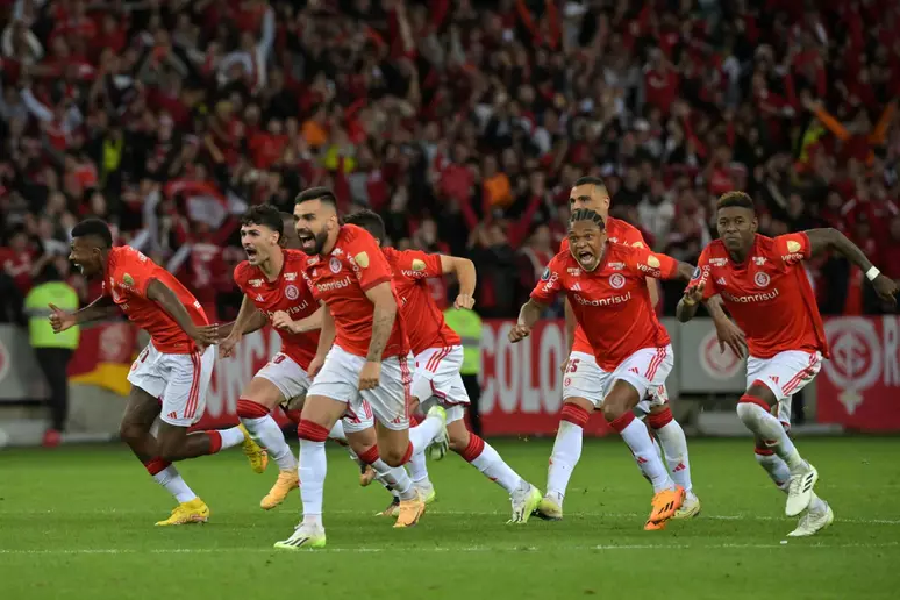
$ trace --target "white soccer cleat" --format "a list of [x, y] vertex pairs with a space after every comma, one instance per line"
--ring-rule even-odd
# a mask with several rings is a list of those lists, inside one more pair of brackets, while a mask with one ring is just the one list
[[818, 474], [813, 464], [807, 463], [807, 470], [801, 473], [792, 474], [788, 489], [788, 495], [786, 503], [785, 512], [786, 516], [794, 516], [798, 515], [808, 507], [811, 501], [813, 489], [818, 478]]
[[527, 523], [531, 515], [538, 507], [542, 500], [542, 496], [539, 490], [534, 486], [522, 480], [519, 486], [513, 493], [511, 497], [512, 513], [511, 523]]
[[811, 510], [802, 516], [796, 529], [788, 534], [789, 537], [802, 537], [811, 536], [831, 525], [835, 518], [832, 508], [826, 502], [826, 511], [819, 514], [814, 514]]
[[699, 498], [691, 493], [690, 495], [686, 495], [685, 499], [682, 505], [675, 513], [673, 519], [681, 520], [682, 519], [690, 519], [700, 514], [701, 510], [701, 504]]
[[449, 437], [446, 425], [446, 412], [444, 408], [436, 405], [430, 408], [426, 417], [435, 417], [440, 419], [442, 424], [441, 428], [427, 448], [427, 454], [429, 458], [436, 461], [442, 459], [449, 451]]
[[326, 544], [326, 537], [324, 529], [319, 525], [315, 525], [301, 522], [295, 529], [293, 534], [286, 540], [275, 543], [273, 547], [276, 549], [289, 550], [294, 551], [304, 549], [317, 549], [324, 548]]

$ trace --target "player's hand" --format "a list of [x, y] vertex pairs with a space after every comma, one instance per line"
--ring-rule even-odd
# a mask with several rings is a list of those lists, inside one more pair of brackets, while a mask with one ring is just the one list
[[63, 310], [59, 308], [50, 302], [49, 307], [52, 311], [49, 317], [50, 324], [52, 329], [55, 334], [66, 330], [77, 324], [77, 320], [74, 314]]
[[372, 389], [378, 386], [380, 377], [381, 363], [377, 362], [367, 361], [360, 372], [359, 379], [359, 384], [358, 388], [360, 391]]
[[747, 343], [743, 331], [734, 323], [729, 319], [725, 319], [720, 322], [715, 323], [716, 332], [719, 343], [720, 351], [724, 352], [726, 346], [732, 350], [737, 357], [742, 358], [747, 354]]
[[242, 336], [239, 331], [232, 330], [227, 336], [218, 343], [221, 358], [227, 358], [233, 356], [236, 345], [241, 340]]
[[198, 347], [201, 353], [209, 346], [215, 344], [218, 340], [215, 327], [194, 327], [188, 334]]
[[516, 323], [509, 331], [508, 338], [511, 343], [516, 343], [529, 336], [531, 331], [531, 328], [524, 324], [520, 323]]
[[569, 362], [569, 360], [567, 357], [560, 365], [560, 371], [564, 374], [567, 370]]
[[459, 294], [456, 298], [453, 304], [453, 307], [458, 309], [462, 308], [467, 309], [472, 309], [475, 302], [471, 295], [465, 294]]
[[684, 298], [687, 305], [694, 305], [701, 301], [703, 297], [703, 292], [706, 285], [702, 282], [695, 285], [688, 285], [684, 292]]
[[883, 275], [880, 274], [871, 282], [879, 298], [885, 303], [892, 308], [897, 307], [897, 300], [895, 296], [898, 292], [898, 286], [895, 281]]
[[309, 364], [307, 368], [307, 374], [310, 379], [314, 378], [316, 374], [320, 371], [324, 363], [324, 357], [320, 357], [316, 355]]
[[271, 323], [274, 328], [289, 331], [293, 333], [296, 333], [294, 326], [294, 321], [286, 311], [276, 311], [271, 318]]

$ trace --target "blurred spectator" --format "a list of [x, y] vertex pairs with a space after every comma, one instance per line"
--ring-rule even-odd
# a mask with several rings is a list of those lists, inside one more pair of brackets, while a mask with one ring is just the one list
[[[270, 0], [87, 3], [82, 0], [18, 0], [6, 3], [0, 22], [0, 220], [4, 269], [24, 293], [28, 288], [33, 263], [68, 241], [65, 233], [76, 219], [95, 214], [113, 222], [119, 236], [166, 264], [221, 311], [234, 311], [229, 267], [240, 255], [235, 216], [251, 204], [273, 202], [284, 211], [303, 187], [326, 184], [334, 189], [343, 211], [362, 204], [383, 214], [394, 246], [469, 253], [484, 271], [481, 311], [507, 317], [528, 290], [520, 261], [529, 252], [542, 261], [548, 233], [554, 250], [565, 233], [567, 191], [578, 176], [605, 177], [612, 199], [611, 212], [641, 228], [650, 244], [690, 261], [715, 232], [713, 201], [721, 192], [738, 187], [754, 195], [766, 235], [826, 224], [856, 235], [866, 228], [882, 269], [899, 242], [888, 230], [900, 195], [900, 130], [895, 99], [900, 88], [900, 47], [891, 37], [900, 27], [900, 5], [891, 2], [763, 3], [729, 0], [720, 2], [546, 1], [509, 0], [414, 3], [403, 0], [320, 0], [298, 3]], [[875, 309], [855, 293], [856, 277], [844, 260], [827, 257], [811, 265], [823, 311], [837, 313]]]

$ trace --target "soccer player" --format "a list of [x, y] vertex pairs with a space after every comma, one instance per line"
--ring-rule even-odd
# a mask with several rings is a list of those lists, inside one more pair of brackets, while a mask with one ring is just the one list
[[572, 214], [569, 226], [569, 249], [561, 251], [552, 260], [521, 310], [517, 324], [509, 332], [510, 341], [516, 343], [527, 337], [549, 303], [561, 292], [565, 292], [578, 323], [584, 330], [593, 349], [599, 368], [592, 385], [604, 396], [599, 408], [611, 428], [620, 434], [632, 452], [640, 469], [653, 486], [652, 510], [644, 529], [662, 529], [684, 501], [685, 489], [672, 480], [653, 444], [647, 427], [635, 418], [634, 409], [647, 391], [663, 385], [673, 366], [672, 350], [667, 332], [659, 323], [651, 306], [646, 278], [690, 278], [694, 268], [670, 257], [641, 248], [608, 242], [603, 220], [597, 212], [589, 209], [576, 209]]
[[[427, 278], [441, 277], [445, 273], [455, 273], [459, 281], [459, 293], [454, 302], [455, 307], [472, 308], [477, 274], [472, 262], [465, 258], [424, 253], [416, 250], [399, 250], [382, 246], [382, 250], [393, 270], [393, 279], [399, 299], [400, 313], [409, 325], [408, 335], [416, 366], [411, 389], [413, 404], [423, 403], [435, 397], [445, 406], [449, 447], [486, 476], [504, 488], [512, 501], [512, 523], [525, 523], [540, 501], [541, 493], [508, 466], [496, 450], [481, 438], [468, 430], [464, 421], [465, 409], [470, 402], [459, 372], [464, 355], [459, 336], [446, 324], [427, 287]], [[428, 503], [435, 496], [434, 487], [429, 480], [424, 451], [413, 454], [408, 466], [412, 480]], [[345, 222], [360, 226], [372, 234], [381, 247], [386, 236], [384, 224], [380, 216], [370, 211], [363, 211], [345, 218]]]
[[[827, 340], [814, 296], [802, 261], [825, 251], [836, 251], [863, 270], [882, 300], [895, 305], [896, 283], [879, 272], [856, 245], [835, 229], [815, 229], [770, 238], [757, 233], [758, 223], [752, 198], [742, 192], [728, 192], [720, 197], [717, 206], [716, 222], [719, 239], [710, 243], [701, 254], [697, 270], [678, 305], [677, 318], [684, 323], [695, 315], [700, 300], [705, 301], [716, 324], [720, 339], [741, 355], [748, 349], [747, 389], [737, 405], [737, 415], [755, 437], [757, 462], [762, 466], [779, 489], [787, 493], [786, 515], [795, 516], [805, 511], [797, 527], [789, 535], [795, 537], [812, 535], [834, 522], [834, 514], [830, 505], [815, 494], [814, 486], [818, 478], [817, 470], [801, 456], [778, 417], [789, 425], [791, 396], [808, 384], [820, 370], [822, 358], [828, 358]], [[737, 326], [722, 311], [724, 304]]]
[[[208, 346], [214, 339], [206, 327], [207, 318], [198, 301], [175, 277], [129, 246], [113, 247], [112, 237], [106, 222], [92, 219], [78, 223], [71, 232], [73, 238], [70, 259], [88, 279], [102, 278], [103, 295], [88, 306], [74, 313], [66, 313], [51, 305], [53, 313], [50, 318], [54, 331], [62, 331], [74, 325], [105, 318], [121, 309], [135, 325], [148, 331], [151, 341], [135, 361], [127, 378], [132, 385], [120, 431], [121, 436], [157, 482], [173, 495], [179, 503], [168, 519], [158, 522], [158, 527], [208, 521], [208, 506], [191, 490], [171, 462], [216, 453], [225, 448], [244, 443], [245, 452], [251, 456], [261, 451], [242, 427], [188, 433], [188, 429], [202, 417], [206, 400], [206, 392], [214, 365], [215, 351]], [[157, 416], [160, 423], [155, 437], [150, 433]]]
[[[417, 449], [426, 447], [444, 427], [444, 411], [439, 407], [433, 407], [428, 418], [410, 436], [407, 412], [409, 373], [406, 360], [409, 350], [403, 320], [398, 315], [396, 294], [392, 284], [390, 267], [375, 240], [368, 232], [353, 225], [343, 225], [338, 218], [334, 194], [326, 188], [318, 187], [304, 191], [297, 197], [294, 211], [297, 232], [308, 256], [303, 273], [314, 297], [325, 305], [318, 349], [307, 370], [314, 380], [307, 393], [298, 430], [300, 438], [300, 472], [303, 519], [289, 538], [275, 544], [276, 549], [323, 548], [327, 540], [322, 520], [322, 496], [327, 467], [324, 443], [332, 427], [348, 408], [358, 415], [363, 406], [370, 406], [377, 421], [378, 452], [386, 464], [396, 467], [404, 465]], [[425, 503], [409, 479], [398, 488], [401, 498], [399, 515], [394, 527], [410, 527], [417, 523], [425, 511]]]
[[[563, 502], [569, 479], [580, 458], [583, 442], [583, 429], [591, 415], [603, 400], [603, 372], [594, 357], [594, 351], [583, 328], [577, 325], [570, 300], [566, 299], [565, 305], [568, 351], [564, 371], [563, 406], [557, 435], [552, 451], [549, 465], [547, 490], [537, 510], [538, 516], [547, 520], [559, 520], [563, 518]], [[645, 416], [645, 421], [661, 445], [668, 470], [676, 483], [685, 489], [685, 501], [673, 518], [688, 518], [700, 513], [700, 502], [693, 490], [690, 465], [685, 434], [679, 423], [673, 418], [665, 386], [652, 386], [635, 411]], [[569, 203], [572, 212], [582, 209], [589, 209], [598, 213], [604, 223], [608, 241], [640, 249], [646, 246], [641, 232], [626, 222], [608, 216], [610, 199], [603, 181], [595, 177], [584, 177], [577, 180], [571, 191]], [[658, 298], [658, 285], [655, 279], [646, 277], [646, 284], [652, 308], [656, 305]], [[569, 251], [569, 240], [563, 240], [560, 251]]]

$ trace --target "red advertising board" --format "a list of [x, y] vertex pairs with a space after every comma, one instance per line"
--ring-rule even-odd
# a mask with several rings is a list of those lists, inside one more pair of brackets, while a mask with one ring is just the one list
[[[544, 321], [539, 323], [528, 338], [516, 344], [511, 344], [507, 337], [514, 321], [491, 321], [485, 323], [482, 334], [482, 379], [481, 416], [484, 435], [555, 435], [558, 424], [558, 415], [562, 407], [563, 374], [559, 368], [565, 357], [565, 327], [562, 321]], [[591, 419], [585, 429], [587, 435], [606, 435], [609, 431], [604, 419], [598, 414]]]
[[866, 431], [900, 431], [900, 319], [896, 316], [876, 317], [844, 317], [825, 320], [825, 329], [831, 351], [831, 359], [823, 362], [823, 368], [816, 382], [817, 422], [836, 423], [848, 428]]

